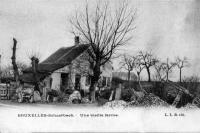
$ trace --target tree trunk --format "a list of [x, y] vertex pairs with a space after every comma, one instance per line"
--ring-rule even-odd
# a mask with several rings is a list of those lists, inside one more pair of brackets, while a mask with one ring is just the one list
[[16, 61], [16, 51], [17, 41], [14, 37], [13, 39], [13, 51], [11, 59], [12, 59], [12, 62], [14, 74], [14, 78], [17, 83], [19, 80], [19, 74], [18, 67]]
[[130, 69], [128, 72], [128, 86], [130, 89]]
[[98, 82], [100, 78], [101, 73], [100, 68], [100, 61], [98, 61], [95, 65], [93, 71], [93, 75], [91, 79], [91, 83], [90, 87], [89, 91], [90, 89], [90, 99], [92, 103], [96, 101], [95, 94], [96, 89]]
[[115, 100], [120, 100], [121, 98], [122, 85], [120, 83], [116, 89], [115, 94]]
[[151, 82], [151, 76], [149, 68], [147, 68], [148, 78], [148, 82]]
[[147, 93], [143, 88], [140, 81], [140, 73], [139, 72], [137, 73], [138, 77], [138, 83], [141, 91], [145, 93], [143, 94], [147, 94]]
[[140, 81], [140, 73], [138, 72], [137, 71], [138, 79], [137, 79], [139, 83]]
[[0, 84], [1, 82], [2, 76], [1, 63], [1, 53], [0, 55]]
[[167, 78], [167, 82], [168, 82], [168, 78], [169, 70], [169, 64], [168, 63], [169, 59], [167, 57], [167, 70], [166, 74]]
[[182, 76], [182, 69], [180, 67], [180, 83], [182, 82], [182, 78], [181, 80]]
[[40, 87], [39, 86], [38, 72], [38, 66], [39, 60], [35, 57], [33, 57], [31, 58], [32, 62], [32, 68], [34, 81], [35, 89], [36, 90], [40, 93], [40, 96], [42, 96], [42, 92], [43, 93]]
[[167, 75], [167, 82], [169, 80], [168, 77], [169, 74], [167, 70], [166, 77]]
[[95, 96], [96, 98], [95, 94], [98, 81], [92, 80], [91, 83], [89, 91], [90, 89], [90, 100], [92, 103], [96, 101], [96, 100]]

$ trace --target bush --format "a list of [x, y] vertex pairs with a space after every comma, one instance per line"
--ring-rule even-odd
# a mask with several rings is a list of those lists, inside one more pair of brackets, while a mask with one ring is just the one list
[[67, 102], [68, 98], [69, 100], [69, 95], [61, 92], [61, 94], [60, 92], [58, 98], [57, 96], [57, 101], [60, 102]]
[[11, 96], [10, 97], [11, 101], [17, 101], [18, 97], [16, 93]]
[[80, 104], [81, 102], [81, 100], [79, 99], [73, 99], [72, 102], [74, 104]]
[[160, 97], [164, 97], [164, 84], [161, 82], [154, 82], [153, 86], [152, 91], [151, 93], [155, 94], [155, 95]]
[[122, 89], [121, 99], [128, 102], [131, 101], [131, 97], [132, 97], [134, 93], [132, 89]]
[[108, 89], [101, 91], [101, 92], [99, 97], [105, 99], [109, 100], [112, 90], [113, 89]]
[[181, 98], [179, 103], [177, 104], [177, 108], [179, 108], [188, 104], [188, 103], [192, 103], [193, 98], [186, 94], [183, 94]]
[[188, 89], [190, 93], [191, 93], [195, 96], [199, 95], [200, 91], [199, 93], [199, 84], [200, 86], [199, 82], [200, 80], [198, 76], [190, 76], [192, 77], [188, 77], [184, 78], [181, 84], [183, 86], [187, 89]]
[[98, 101], [98, 106], [101, 106], [108, 102], [109, 102], [109, 100], [101, 98], [99, 98]]
[[66, 92], [64, 91], [68, 89], [67, 86], [61, 86], [60, 89], [62, 92]]
[[65, 94], [69, 94], [68, 95], [72, 94], [74, 90], [72, 89], [66, 89], [65, 92]]
[[52, 90], [48, 92], [48, 96], [49, 95], [53, 97], [55, 97], [59, 96], [59, 92], [57, 90], [53, 90], [52, 88]]

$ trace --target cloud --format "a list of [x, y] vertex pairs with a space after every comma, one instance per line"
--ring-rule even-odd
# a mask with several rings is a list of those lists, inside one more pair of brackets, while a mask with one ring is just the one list
[[[131, 2], [137, 6], [138, 10], [138, 15], [136, 24], [137, 28], [134, 34], [134, 40], [129, 45], [125, 46], [126, 52], [133, 53], [138, 50], [152, 50], [158, 56], [164, 60], [168, 57], [172, 59], [176, 56], [188, 56], [191, 60], [191, 64], [195, 64], [189, 72], [196, 72], [200, 67], [198, 61], [199, 61], [198, 56], [200, 49], [199, 45], [200, 39], [200, 1], [196, 0], [196, 1], [165, 0], [161, 1], [153, 0], [136, 0]], [[67, 17], [71, 15], [76, 8], [84, 4], [84, 2], [80, 0], [75, 1], [71, 0], [22, 0], [18, 1], [14, 0], [0, 0], [0, 38], [1, 42], [0, 46], [2, 51], [9, 51], [4, 53], [2, 62], [10, 62], [12, 39], [14, 35], [19, 41], [19, 46], [18, 53], [20, 53], [18, 57], [23, 60], [26, 55], [27, 51], [34, 50], [41, 52], [43, 59], [60, 47], [65, 46], [73, 45], [73, 36], [70, 36], [69, 31], [66, 27], [70, 26], [67, 22]]]
[[186, 31], [187, 29], [189, 33], [190, 32], [193, 34], [191, 35], [195, 35], [193, 33], [196, 33], [196, 35], [198, 35], [199, 37], [200, 33], [200, 1], [198, 0], [194, 0], [196, 1], [193, 1], [190, 7], [190, 11], [188, 13], [186, 18], [185, 19], [186, 25], [185, 25]]
[[189, 9], [185, 18], [184, 19], [185, 21], [182, 32], [181, 37], [184, 38], [183, 41], [184, 44], [185, 42], [188, 46], [188, 50], [187, 48], [188, 54], [188, 55], [191, 60], [190, 60], [192, 65], [189, 71], [192, 74], [200, 74], [199, 72], [200, 66], [199, 62], [200, 42], [200, 1], [198, 0], [194, 0], [188, 5], [188, 9]]

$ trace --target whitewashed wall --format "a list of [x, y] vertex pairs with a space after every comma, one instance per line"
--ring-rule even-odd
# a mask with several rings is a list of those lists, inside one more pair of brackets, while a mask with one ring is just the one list
[[101, 67], [102, 72], [101, 76], [106, 77], [111, 77], [112, 79], [112, 68], [111, 64], [106, 64], [105, 67]]
[[[88, 62], [85, 57], [88, 56], [84, 53], [83, 53], [72, 62], [72, 65], [69, 65], [57, 70], [51, 75], [52, 79], [52, 89], [58, 89], [60, 88], [61, 80], [61, 73], [68, 73], [70, 74], [69, 81], [69, 87], [72, 89], [75, 83], [75, 77], [76, 73], [80, 74], [81, 76], [81, 89], [85, 90], [86, 92], [89, 88], [90, 87], [85, 85], [86, 81], [86, 73], [85, 73], [88, 69], [90, 64]], [[106, 64], [105, 67], [102, 67], [102, 77], [108, 77], [112, 78], [112, 65], [110, 64]]]
[[60, 88], [60, 85], [61, 81], [60, 83], [61, 79], [61, 73], [55, 72], [54, 73], [53, 72], [51, 76], [52, 78], [52, 89], [55, 89], [56, 90]]

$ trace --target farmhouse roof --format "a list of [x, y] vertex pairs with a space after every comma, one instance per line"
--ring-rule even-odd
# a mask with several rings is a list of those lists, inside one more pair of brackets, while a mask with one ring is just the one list
[[[45, 78], [47, 76], [54, 71], [64, 67], [69, 64], [86, 50], [88, 49], [90, 45], [88, 44], [78, 44], [80, 45], [76, 45], [69, 47], [63, 47], [59, 49], [51, 55], [46, 59], [40, 63], [38, 65], [38, 76], [39, 80], [41, 80]], [[20, 76], [20, 79], [25, 82], [28, 83], [33, 83], [34, 81], [34, 77], [32, 72], [32, 68], [30, 67], [23, 71], [23, 75]]]
[[[80, 55], [86, 50], [88, 49], [90, 45], [88, 44], [79, 44], [81, 45], [77, 45], [69, 47], [63, 47], [59, 49], [51, 55], [45, 60], [43, 62], [39, 63], [38, 67], [38, 71], [41, 72], [52, 72], [61, 68], [67, 65], [68, 65], [75, 59]], [[31, 67], [23, 71], [25, 72], [23, 73], [32, 72], [32, 68]]]

